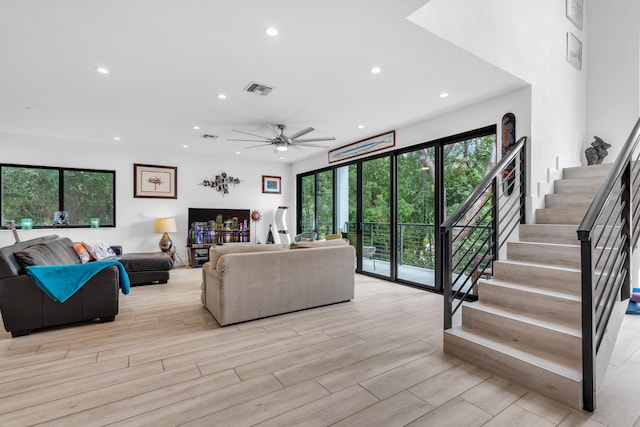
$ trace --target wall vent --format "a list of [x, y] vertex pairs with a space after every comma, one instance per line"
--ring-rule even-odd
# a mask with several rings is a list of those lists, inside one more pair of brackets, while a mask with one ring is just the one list
[[263, 84], [262, 84], [255, 82], [251, 82], [244, 90], [248, 92], [258, 94], [262, 96], [265, 96], [269, 94], [273, 89], [274, 88]]

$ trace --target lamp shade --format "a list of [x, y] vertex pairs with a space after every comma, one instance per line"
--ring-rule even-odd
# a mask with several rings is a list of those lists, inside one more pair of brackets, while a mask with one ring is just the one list
[[176, 227], [176, 223], [174, 218], [156, 218], [154, 224], [154, 233], [171, 233], [177, 231]]

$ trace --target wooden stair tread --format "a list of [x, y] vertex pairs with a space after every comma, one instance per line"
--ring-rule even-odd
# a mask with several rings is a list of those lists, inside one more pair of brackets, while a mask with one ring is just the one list
[[445, 333], [453, 335], [491, 350], [496, 351], [523, 362], [561, 377], [569, 379], [577, 383], [582, 382], [582, 374], [581, 370], [574, 368], [561, 358], [557, 357], [544, 356], [533, 351], [524, 351], [508, 342], [498, 338], [489, 336], [471, 328], [462, 326], [446, 330]]
[[498, 262], [508, 264], [524, 266], [532, 267], [551, 270], [568, 272], [572, 272], [581, 273], [581, 270], [579, 268], [575, 268], [563, 266], [544, 264], [539, 263], [516, 260], [504, 259], [506, 260], [499, 260], [495, 262]]
[[545, 288], [535, 288], [528, 286], [507, 282], [502, 281], [494, 279], [478, 279], [482, 282], [490, 285], [513, 289], [518, 291], [532, 293], [540, 295], [553, 297], [559, 299], [564, 299], [568, 301], [579, 302], [581, 301], [581, 297], [567, 293], [553, 290]]
[[510, 318], [522, 322], [527, 323], [576, 337], [581, 338], [581, 330], [567, 326], [563, 324], [550, 321], [546, 319], [542, 319], [535, 317], [528, 316], [519, 312], [516, 312], [503, 307], [499, 307], [491, 304], [483, 303], [480, 301], [476, 301], [464, 305], [470, 307], [504, 317]]

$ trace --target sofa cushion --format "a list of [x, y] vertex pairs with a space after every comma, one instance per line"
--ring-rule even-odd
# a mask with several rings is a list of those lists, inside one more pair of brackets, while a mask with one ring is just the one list
[[233, 244], [231, 245], [215, 245], [210, 247], [209, 254], [209, 261], [214, 269], [215, 268], [220, 257], [226, 254], [237, 253], [264, 252], [262, 251], [278, 251], [287, 250], [287, 244]]
[[0, 278], [11, 277], [16, 277], [21, 274], [24, 273], [22, 265], [14, 255], [16, 251], [20, 251], [35, 244], [58, 238], [58, 235], [49, 235], [20, 242], [6, 247], [0, 248]]
[[73, 246], [73, 242], [69, 238], [65, 237], [60, 238], [51, 240], [41, 244], [48, 246], [57, 262], [58, 265], [67, 264], [77, 264], [81, 262], [79, 257], [76, 252]]
[[16, 252], [14, 254], [19, 263], [24, 267], [31, 266], [41, 266], [54, 265], [58, 264], [57, 260], [48, 246], [41, 244], [37, 244]]
[[324, 240], [308, 241], [292, 242], [289, 249], [295, 249], [316, 248], [323, 247], [340, 246], [344, 246], [349, 245], [348, 241], [344, 239], [337, 239], [333, 240]]
[[74, 264], [80, 263], [80, 259], [74, 249], [73, 244], [68, 238], [64, 237], [46, 241], [42, 243], [36, 244], [15, 252], [14, 254], [19, 263], [24, 267], [29, 266], [44, 266], [51, 265]]

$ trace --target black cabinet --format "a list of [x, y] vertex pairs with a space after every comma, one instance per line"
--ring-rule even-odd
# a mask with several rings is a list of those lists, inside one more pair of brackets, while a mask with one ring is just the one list
[[192, 268], [197, 268], [202, 267], [203, 264], [209, 261], [209, 250], [210, 244], [203, 244], [199, 245], [195, 245], [188, 247], [189, 264], [190, 264]]

